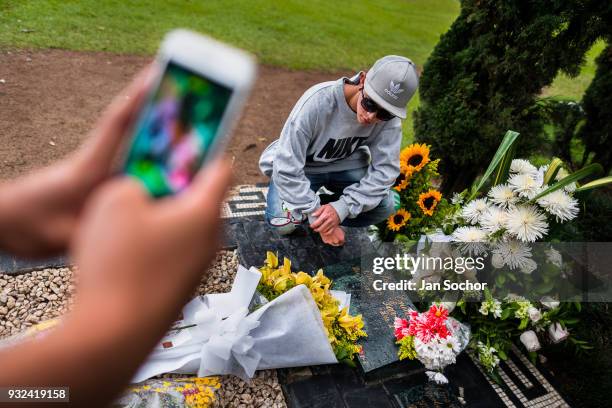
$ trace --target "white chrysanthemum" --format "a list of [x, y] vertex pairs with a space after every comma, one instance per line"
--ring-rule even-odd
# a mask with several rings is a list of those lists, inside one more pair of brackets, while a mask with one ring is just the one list
[[492, 205], [480, 218], [480, 224], [482, 228], [486, 231], [490, 233], [494, 233], [503, 228], [505, 228], [506, 216], [506, 212], [498, 207]]
[[508, 210], [506, 222], [506, 228], [510, 234], [524, 242], [533, 242], [545, 236], [548, 231], [548, 225], [546, 216], [542, 213], [533, 205], [520, 205]]
[[448, 351], [452, 351], [454, 353], [459, 353], [460, 351], [460, 346], [458, 341], [455, 336], [449, 335], [446, 338], [441, 340], [442, 345], [444, 349]]
[[511, 173], [522, 174], [528, 174], [532, 176], [536, 175], [539, 170], [528, 161], [523, 159], [515, 159], [511, 161], [510, 169], [509, 169]]
[[476, 227], [472, 227], [464, 226], [465, 227], [460, 227], [455, 230], [452, 235], [452, 240], [456, 242], [485, 242], [487, 238], [486, 232], [481, 229]]
[[531, 249], [528, 245], [516, 240], [512, 240], [505, 242], [501, 242], [495, 245], [492, 251], [493, 257], [498, 256], [503, 260], [503, 264], [508, 266], [511, 269], [521, 268], [527, 265], [532, 256]]
[[511, 189], [517, 194], [522, 197], [525, 197], [530, 199], [534, 197], [540, 191], [542, 186], [540, 182], [539, 184], [533, 175], [527, 174], [515, 174], [509, 178], [508, 183]]
[[477, 224], [479, 221], [482, 214], [486, 212], [489, 207], [487, 200], [483, 198], [471, 201], [463, 207], [462, 212], [462, 217], [468, 222], [472, 224]]
[[495, 186], [489, 191], [488, 196], [493, 203], [500, 206], [504, 208], [508, 208], [514, 205], [518, 200], [517, 196], [512, 189], [506, 184], [500, 184]]
[[[569, 174], [564, 168], [560, 168], [555, 177], [555, 181], [559, 181], [568, 176]], [[568, 192], [574, 192], [577, 188], [577, 184], [574, 182], [564, 186], [564, 188], [563, 189]]]
[[459, 194], [455, 192], [452, 197], [451, 202], [453, 205], [462, 204], [464, 199], [463, 195]]
[[452, 242], [458, 242], [462, 244], [460, 249], [464, 252], [477, 255], [485, 252], [486, 248], [487, 235], [485, 231], [479, 228], [473, 227], [464, 227], [456, 228], [451, 237]]
[[538, 199], [537, 203], [556, 218], [557, 222], [564, 222], [575, 218], [579, 212], [579, 204], [577, 200], [562, 190], [556, 190]]

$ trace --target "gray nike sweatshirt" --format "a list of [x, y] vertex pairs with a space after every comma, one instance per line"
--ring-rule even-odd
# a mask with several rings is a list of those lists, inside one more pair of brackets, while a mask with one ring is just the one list
[[311, 213], [321, 206], [319, 198], [311, 189], [306, 174], [325, 173], [367, 167], [366, 175], [358, 182], [345, 188], [339, 200], [331, 203], [342, 221], [347, 217], [354, 218], [361, 213], [375, 208], [387, 195], [399, 173], [399, 154], [401, 142], [401, 122], [399, 118], [370, 125], [362, 125], [357, 120], [356, 114], [347, 104], [344, 94], [344, 84], [349, 78], [341, 78], [336, 81], [320, 83], [307, 90], [294, 107], [283, 128], [280, 137], [269, 145], [263, 152], [259, 163], [261, 171], [273, 180], [278, 189], [280, 197], [298, 219], [305, 213], [312, 220]]

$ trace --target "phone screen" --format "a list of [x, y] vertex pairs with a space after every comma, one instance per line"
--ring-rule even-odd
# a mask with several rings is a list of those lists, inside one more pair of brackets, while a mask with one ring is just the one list
[[141, 180], [152, 196], [159, 197], [179, 192], [188, 186], [206, 158], [218, 135], [218, 128], [233, 90], [169, 61], [158, 86], [143, 109], [135, 127], [133, 141], [128, 153], [124, 172]]

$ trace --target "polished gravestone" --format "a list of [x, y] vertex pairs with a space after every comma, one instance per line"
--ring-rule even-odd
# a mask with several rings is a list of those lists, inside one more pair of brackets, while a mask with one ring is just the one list
[[397, 361], [397, 348], [394, 342], [393, 331], [393, 324], [395, 317], [405, 315], [413, 305], [404, 292], [390, 291], [374, 291], [372, 283], [376, 276], [369, 272], [362, 272], [362, 256], [365, 251], [375, 251], [364, 228], [346, 228], [346, 244], [341, 247], [332, 247], [323, 243], [318, 234], [301, 227], [290, 236], [281, 236], [262, 220], [250, 220], [243, 222], [230, 223], [230, 234], [236, 241], [239, 260], [246, 267], [262, 265], [267, 251], [273, 251], [281, 260], [284, 256], [291, 260], [293, 270], [314, 274], [322, 267], [326, 275], [334, 281], [333, 288], [337, 290], [345, 290], [351, 294], [351, 314], [362, 314], [368, 338], [362, 342], [363, 352], [359, 357], [360, 364], [364, 372], [370, 373]]

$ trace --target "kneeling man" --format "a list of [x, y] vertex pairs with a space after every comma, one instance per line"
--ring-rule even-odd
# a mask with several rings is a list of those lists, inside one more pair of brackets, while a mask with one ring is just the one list
[[[386, 219], [395, 209], [395, 197], [392, 187], [399, 173], [399, 154], [402, 136], [401, 119], [406, 119], [406, 106], [418, 86], [416, 67], [409, 59], [399, 56], [387, 56], [378, 60], [367, 73], [361, 72], [352, 78], [343, 77], [335, 81], [320, 83], [307, 90], [294, 107], [284, 126], [280, 137], [267, 147], [260, 158], [260, 170], [270, 178], [265, 219], [282, 234], [291, 233], [298, 225], [308, 221], [312, 229], [319, 233], [325, 243], [336, 246], [344, 244], [344, 232], [341, 226], [358, 227], [371, 225]], [[332, 194], [324, 194], [319, 191], [323, 187]]]

